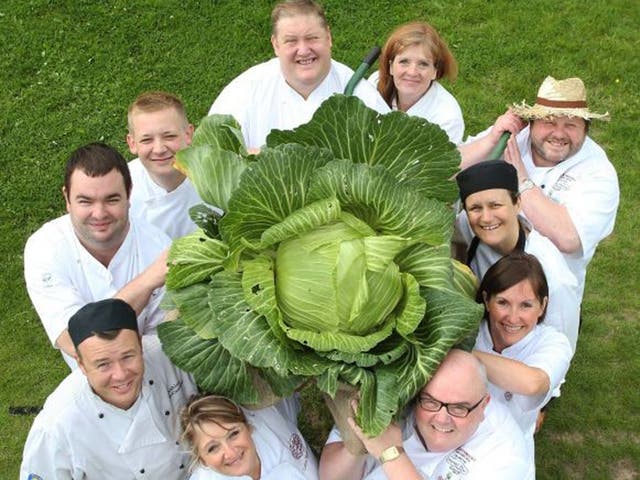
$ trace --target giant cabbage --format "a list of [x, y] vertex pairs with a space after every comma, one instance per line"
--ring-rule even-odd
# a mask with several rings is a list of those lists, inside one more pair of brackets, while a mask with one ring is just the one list
[[467, 268], [450, 259], [449, 243], [454, 215], [450, 204], [457, 194], [451, 178], [459, 162], [458, 152], [439, 127], [400, 112], [378, 115], [356, 98], [336, 95], [323, 104], [308, 123], [292, 131], [272, 131], [259, 155], [247, 154], [237, 122], [228, 116], [215, 115], [206, 118], [196, 131], [192, 146], [177, 153], [176, 166], [189, 176], [204, 201], [225, 209], [222, 217], [200, 206], [195, 216], [202, 229], [172, 243], [166, 302], [176, 313], [177, 320], [160, 325], [159, 332], [165, 351], [177, 365], [193, 374], [201, 389], [228, 396], [245, 405], [265, 405], [311, 382], [332, 399], [345, 384], [359, 391], [360, 400], [356, 420], [369, 436], [380, 433], [428, 380], [450, 348], [467, 337], [477, 326], [482, 310], [473, 302], [474, 278]]

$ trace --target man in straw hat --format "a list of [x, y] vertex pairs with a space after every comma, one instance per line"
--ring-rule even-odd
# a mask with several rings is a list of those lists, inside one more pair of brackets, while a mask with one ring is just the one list
[[83, 306], [69, 320], [68, 331], [77, 353], [79, 368], [69, 374], [48, 398], [43, 409], [35, 419], [25, 444], [20, 479], [72, 479], [89, 478], [112, 479], [139, 478], [160, 479], [182, 479], [187, 477], [189, 454], [178, 443], [180, 432], [179, 411], [196, 391], [195, 384], [189, 375], [175, 367], [163, 353], [155, 335], [139, 335], [136, 313], [128, 303], [119, 299], [106, 299]]
[[565, 256], [568, 265], [578, 280], [579, 300], [583, 296], [586, 268], [594, 253], [598, 243], [612, 232], [619, 201], [619, 190], [617, 174], [602, 148], [587, 135], [591, 120], [608, 120], [610, 115], [593, 113], [588, 109], [584, 84], [578, 77], [558, 80], [548, 76], [541, 85], [534, 105], [515, 104], [485, 132], [460, 147], [463, 169], [486, 159], [504, 132], [513, 133], [504, 155], [504, 160], [512, 164], [517, 170], [522, 210], [537, 231], [550, 239]]

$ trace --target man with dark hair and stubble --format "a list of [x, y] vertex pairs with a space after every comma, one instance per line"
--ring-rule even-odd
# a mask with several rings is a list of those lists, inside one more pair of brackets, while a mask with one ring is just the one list
[[26, 243], [24, 255], [24, 270], [28, 294], [54, 347], [60, 349], [64, 359], [72, 369], [76, 368], [75, 350], [66, 328], [69, 318], [86, 303], [117, 296], [131, 304], [138, 315], [138, 326], [141, 334], [153, 332], [164, 315], [159, 308], [167, 268], [166, 257], [170, 239], [160, 230], [140, 219], [129, 219], [129, 199], [132, 185], [126, 161], [118, 151], [102, 143], [92, 143], [78, 149], [72, 153], [67, 163], [62, 191], [68, 214], [48, 222], [33, 234]]

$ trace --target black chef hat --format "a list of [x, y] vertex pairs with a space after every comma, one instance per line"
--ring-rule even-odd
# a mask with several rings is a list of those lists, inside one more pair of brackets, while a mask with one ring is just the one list
[[518, 192], [518, 179], [516, 169], [510, 164], [502, 160], [491, 160], [481, 162], [470, 167], [460, 172], [456, 177], [460, 194], [460, 198], [463, 204], [468, 196], [477, 192], [497, 188], [505, 189], [514, 192]]
[[87, 304], [78, 310], [70, 319], [68, 325], [68, 331], [76, 348], [86, 339], [95, 335], [96, 332], [104, 332], [113, 330], [128, 329], [138, 332], [138, 327], [136, 313], [130, 305], [121, 299], [111, 298]]

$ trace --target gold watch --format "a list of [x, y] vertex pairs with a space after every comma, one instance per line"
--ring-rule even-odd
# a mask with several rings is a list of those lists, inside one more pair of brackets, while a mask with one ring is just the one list
[[385, 449], [381, 454], [379, 458], [380, 463], [383, 464], [390, 461], [397, 459], [401, 454], [405, 452], [404, 448], [401, 446], [392, 446]]

